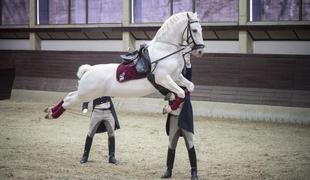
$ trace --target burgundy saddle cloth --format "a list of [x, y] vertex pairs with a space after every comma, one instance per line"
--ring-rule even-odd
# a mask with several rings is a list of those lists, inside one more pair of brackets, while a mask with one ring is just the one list
[[138, 73], [135, 66], [137, 65], [133, 61], [128, 64], [122, 63], [117, 67], [116, 76], [117, 81], [120, 82], [124, 82], [129, 80], [138, 79], [146, 77], [146, 75], [144, 74], [138, 74]]

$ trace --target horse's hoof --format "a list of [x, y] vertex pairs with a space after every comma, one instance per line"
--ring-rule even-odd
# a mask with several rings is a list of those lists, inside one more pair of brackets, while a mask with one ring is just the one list
[[51, 114], [47, 114], [45, 117], [45, 119], [53, 119], [52, 115]]
[[193, 83], [191, 83], [188, 88], [189, 92], [193, 92], [194, 91], [194, 87], [195, 87]]
[[181, 92], [177, 95], [181, 98], [185, 98], [185, 92], [183, 92], [185, 91]]
[[51, 112], [51, 107], [48, 107], [44, 109], [44, 112], [47, 113]]

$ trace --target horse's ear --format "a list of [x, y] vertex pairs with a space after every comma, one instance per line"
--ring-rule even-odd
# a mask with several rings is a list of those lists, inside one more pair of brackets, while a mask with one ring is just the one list
[[197, 12], [195, 12], [194, 15], [195, 18], [199, 18], [197, 16]]

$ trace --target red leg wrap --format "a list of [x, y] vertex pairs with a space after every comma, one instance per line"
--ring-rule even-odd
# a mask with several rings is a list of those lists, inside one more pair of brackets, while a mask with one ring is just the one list
[[55, 112], [61, 107], [64, 102], [62, 99], [57, 105], [52, 108], [52, 112], [54, 115], [54, 111]]
[[53, 119], [57, 119], [59, 116], [63, 114], [63, 112], [67, 109], [65, 109], [61, 106], [56, 110], [58, 111], [53, 112], [52, 115]]

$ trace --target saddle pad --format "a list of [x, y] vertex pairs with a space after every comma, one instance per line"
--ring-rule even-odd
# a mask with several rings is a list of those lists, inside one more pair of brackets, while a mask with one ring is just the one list
[[118, 82], [124, 82], [129, 80], [142, 78], [146, 76], [144, 75], [139, 75], [136, 70], [135, 65], [134, 63], [125, 64], [121, 63], [117, 68], [116, 73], [116, 78]]

